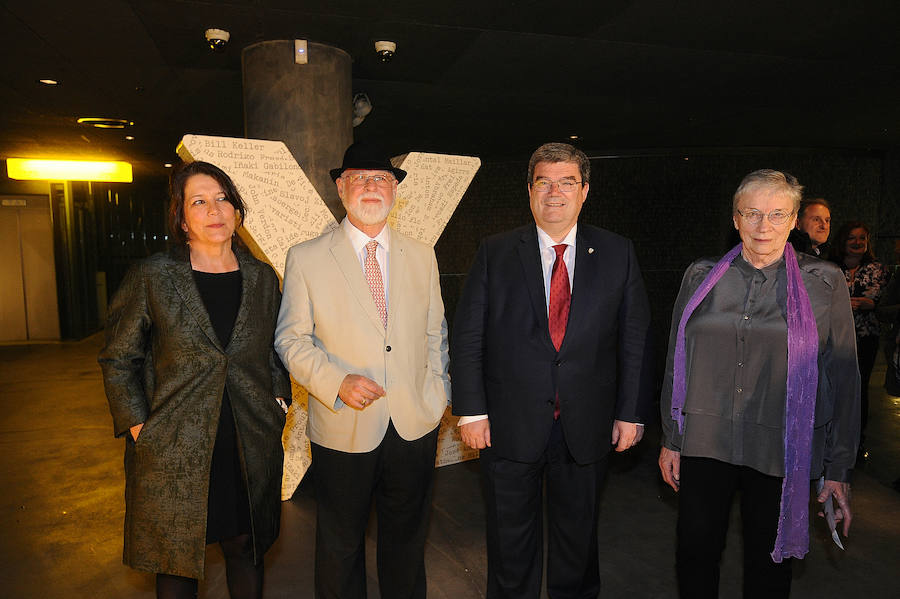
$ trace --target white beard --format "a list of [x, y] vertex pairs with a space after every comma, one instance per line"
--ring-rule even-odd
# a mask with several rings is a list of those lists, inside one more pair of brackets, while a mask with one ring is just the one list
[[344, 204], [346, 209], [356, 220], [365, 225], [376, 225], [385, 222], [390, 211], [393, 205], [393, 201], [389, 203], [382, 202], [378, 204], [367, 204], [363, 202], [364, 195], [352, 206]]

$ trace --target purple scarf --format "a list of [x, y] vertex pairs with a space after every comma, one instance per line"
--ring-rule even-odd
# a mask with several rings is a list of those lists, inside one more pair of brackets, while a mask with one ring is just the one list
[[[771, 557], [776, 564], [789, 557], [803, 558], [808, 550], [808, 507], [813, 425], [818, 375], [818, 338], [816, 322], [792, 245], [787, 243], [784, 251], [787, 279], [787, 303], [786, 308], [788, 357], [784, 433], [784, 475], [777, 535]], [[685, 327], [692, 313], [721, 278], [742, 249], [742, 244], [738, 244], [715, 265], [689, 300], [682, 314], [677, 331], [674, 362], [671, 414], [678, 427], [679, 433], [683, 433], [684, 420], [683, 409], [686, 397], [686, 376]]]

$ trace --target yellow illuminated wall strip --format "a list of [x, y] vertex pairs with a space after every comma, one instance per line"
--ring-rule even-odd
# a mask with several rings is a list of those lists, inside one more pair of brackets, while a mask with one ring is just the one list
[[131, 163], [120, 161], [74, 161], [27, 159], [9, 158], [7, 162], [8, 178], [19, 180], [55, 180], [120, 182], [129, 183], [133, 181], [132, 167]]

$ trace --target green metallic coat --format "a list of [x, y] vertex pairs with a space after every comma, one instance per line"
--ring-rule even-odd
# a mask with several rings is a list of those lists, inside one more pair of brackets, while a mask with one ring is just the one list
[[[106, 329], [106, 344], [99, 357], [116, 436], [125, 436], [126, 506], [123, 563], [140, 570], [200, 578], [204, 575], [209, 472], [224, 389], [227, 388], [234, 415], [241, 462], [248, 486], [254, 554], [257, 563], [278, 536], [283, 458], [281, 435], [286, 417], [274, 397], [290, 397], [290, 381], [272, 345], [281, 296], [275, 271], [243, 250], [235, 250], [242, 275], [242, 298], [230, 341], [225, 348], [220, 344], [193, 278], [187, 250], [179, 248], [150, 257], [131, 268], [110, 304]], [[131, 426], [145, 423], [136, 443], [128, 433]]]

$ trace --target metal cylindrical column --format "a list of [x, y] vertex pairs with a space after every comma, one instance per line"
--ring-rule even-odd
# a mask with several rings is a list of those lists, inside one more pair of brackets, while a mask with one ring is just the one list
[[343, 218], [344, 210], [328, 171], [341, 165], [344, 151], [353, 141], [352, 113], [351, 56], [341, 49], [317, 43], [308, 43], [308, 64], [296, 64], [294, 60], [294, 40], [275, 40], [261, 42], [245, 47], [242, 53], [243, 90], [245, 135], [252, 138], [283, 141], [336, 218]]

